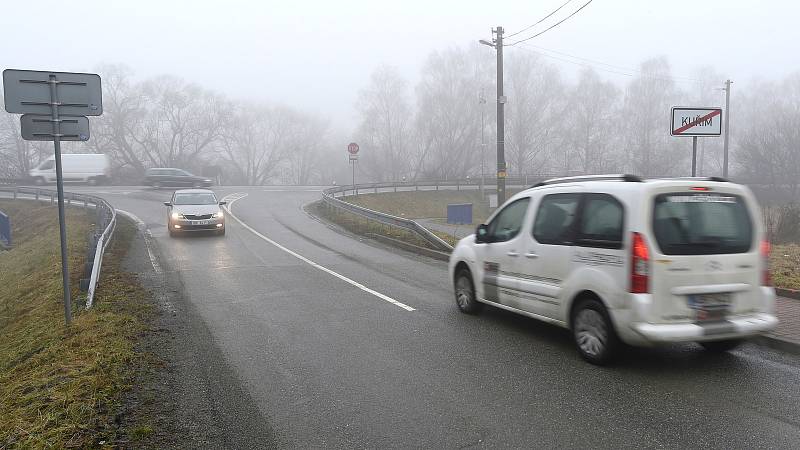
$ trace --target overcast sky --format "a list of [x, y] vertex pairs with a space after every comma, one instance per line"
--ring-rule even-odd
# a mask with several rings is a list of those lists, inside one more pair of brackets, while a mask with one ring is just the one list
[[[413, 83], [429, 51], [468, 44], [490, 36], [490, 28], [502, 24], [509, 34], [526, 27], [563, 4], [565, 0], [523, 1], [454, 0], [354, 1], [274, 1], [82, 0], [78, 2], [3, 0], [0, 17], [5, 39], [0, 40], [0, 58], [3, 68], [87, 71], [104, 62], [128, 64], [140, 78], [163, 73], [176, 75], [236, 98], [251, 98], [281, 102], [331, 117], [334, 124], [350, 129], [354, 121], [352, 107], [359, 89], [366, 84], [372, 69], [383, 63], [397, 66]], [[664, 55], [672, 62], [673, 75], [691, 77], [697, 67], [707, 65], [735, 80], [734, 88], [744, 89], [753, 78], [777, 79], [800, 69], [800, 2], [771, 0], [753, 1], [719, 0], [596, 0], [565, 23], [529, 42], [539, 47], [622, 67], [636, 67], [645, 58]], [[574, 0], [551, 18], [557, 21], [588, 1]], [[579, 67], [551, 56], [550, 60], [570, 72]], [[609, 72], [600, 72], [604, 77], [622, 83], [629, 78]], [[512, 47], [506, 51], [507, 60], [522, 51]]]

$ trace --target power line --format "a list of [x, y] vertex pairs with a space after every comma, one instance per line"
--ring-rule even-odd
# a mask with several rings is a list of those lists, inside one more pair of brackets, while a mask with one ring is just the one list
[[[534, 51], [527, 47], [532, 47], [545, 52], [554, 53], [588, 63], [582, 65], [589, 67], [593, 67], [601, 70], [605, 70], [614, 73], [620, 73], [592, 66], [595, 65], [599, 65], [626, 72], [636, 73], [649, 76], [647, 73], [638, 69], [610, 64], [599, 61], [578, 56], [555, 50], [529, 44], [526, 44], [519, 47], [541, 55], [569, 62], [574, 62], [558, 58], [548, 54]], [[696, 78], [677, 76], [669, 76], [661, 78], [667, 78], [682, 82], [704, 83], [705, 81]]]
[[616, 70], [603, 67], [598, 67], [587, 62], [576, 61], [552, 55], [539, 51], [534, 50], [525, 46], [521, 46], [517, 48], [542, 56], [583, 67], [595, 69], [628, 77], [633, 77], [637, 75], [647, 78], [668, 81], [672, 81], [684, 83], [704, 83], [704, 81], [685, 77], [664, 76], [652, 75], [642, 71], [634, 69], [629, 69], [574, 56], [552, 50], [536, 47], [542, 50], [561, 54], [577, 59], [615, 68], [621, 70]]
[[568, 0], [560, 6], [549, 14], [539, 20], [533, 24], [517, 32], [511, 34], [506, 37], [509, 38], [524, 32], [534, 27], [550, 17], [556, 13], [573, 0]]
[[540, 32], [531, 36], [505, 45], [508, 46], [514, 46], [522, 42], [524, 42], [539, 36], [556, 27], [562, 23], [569, 19], [575, 15], [591, 3], [594, 0], [590, 0], [584, 4], [579, 8], [565, 18], [551, 26]]

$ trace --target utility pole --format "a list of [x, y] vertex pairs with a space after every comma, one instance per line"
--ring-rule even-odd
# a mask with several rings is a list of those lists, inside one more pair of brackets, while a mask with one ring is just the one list
[[504, 153], [504, 105], [506, 101], [503, 88], [503, 27], [499, 26], [491, 31], [496, 36], [491, 43], [484, 40], [478, 41], [482, 44], [495, 48], [497, 57], [497, 158], [497, 205], [498, 207], [504, 203], [506, 194], [505, 177], [506, 179], [506, 165]]
[[485, 116], [484, 106], [486, 102], [483, 89], [480, 90], [479, 97], [479, 101], [481, 117], [481, 153], [481, 175], [480, 188], [481, 198], [484, 199], [485, 173], [485, 146], [486, 148], [485, 139], [485, 123], [484, 114]]
[[726, 93], [725, 109], [724, 136], [723, 163], [723, 178], [728, 178], [729, 152], [729, 135], [730, 113], [730, 89], [733, 82], [729, 79], [725, 81], [725, 86], [723, 89]]

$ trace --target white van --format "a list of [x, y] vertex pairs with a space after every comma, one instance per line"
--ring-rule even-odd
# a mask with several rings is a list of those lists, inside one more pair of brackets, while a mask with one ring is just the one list
[[[64, 182], [85, 182], [91, 185], [101, 184], [109, 182], [109, 158], [104, 154], [62, 154], [62, 171]], [[56, 183], [56, 177], [55, 156], [51, 156], [42, 162], [36, 168], [29, 170], [29, 176], [36, 185], [42, 185], [48, 183]]]
[[513, 196], [470, 236], [459, 241], [450, 258], [449, 271], [454, 287], [457, 306], [465, 313], [476, 313], [487, 304], [571, 329], [578, 352], [590, 362], [600, 364], [609, 361], [620, 342], [641, 346], [677, 342], [697, 342], [710, 351], [726, 351], [736, 346], [742, 339], [772, 330], [777, 324], [768, 267], [769, 246], [764, 235], [759, 209], [749, 188], [719, 179], [644, 179], [629, 175], [578, 177], [550, 180]]

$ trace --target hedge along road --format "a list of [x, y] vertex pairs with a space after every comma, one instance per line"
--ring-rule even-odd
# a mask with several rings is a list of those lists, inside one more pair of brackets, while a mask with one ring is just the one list
[[[259, 417], [240, 417], [240, 421], [267, 423], [279, 447], [458, 447], [479, 444], [491, 446], [622, 446], [795, 447], [800, 445], [800, 368], [799, 358], [749, 345], [727, 355], [710, 356], [691, 344], [656, 350], [629, 350], [614, 368], [598, 368], [584, 363], [576, 354], [566, 331], [490, 308], [478, 317], [462, 315], [455, 307], [445, 263], [399, 251], [337, 232], [304, 212], [301, 205], [320, 199], [319, 189], [287, 188], [225, 188], [216, 189], [220, 197], [246, 192], [230, 206], [241, 223], [228, 216], [226, 237], [201, 236], [172, 239], [166, 235], [164, 201], [169, 199], [170, 191], [134, 190], [118, 196], [111, 187], [102, 193], [111, 203], [140, 217], [149, 227], [162, 256], [161, 266], [183, 278], [184, 296], [212, 335], [223, 364], [231, 369], [245, 396], [223, 391], [209, 393], [224, 398], [222, 415], [239, 402], [252, 402]], [[402, 308], [373, 294], [378, 293], [415, 310]], [[231, 430], [231, 442], [248, 438]]]

